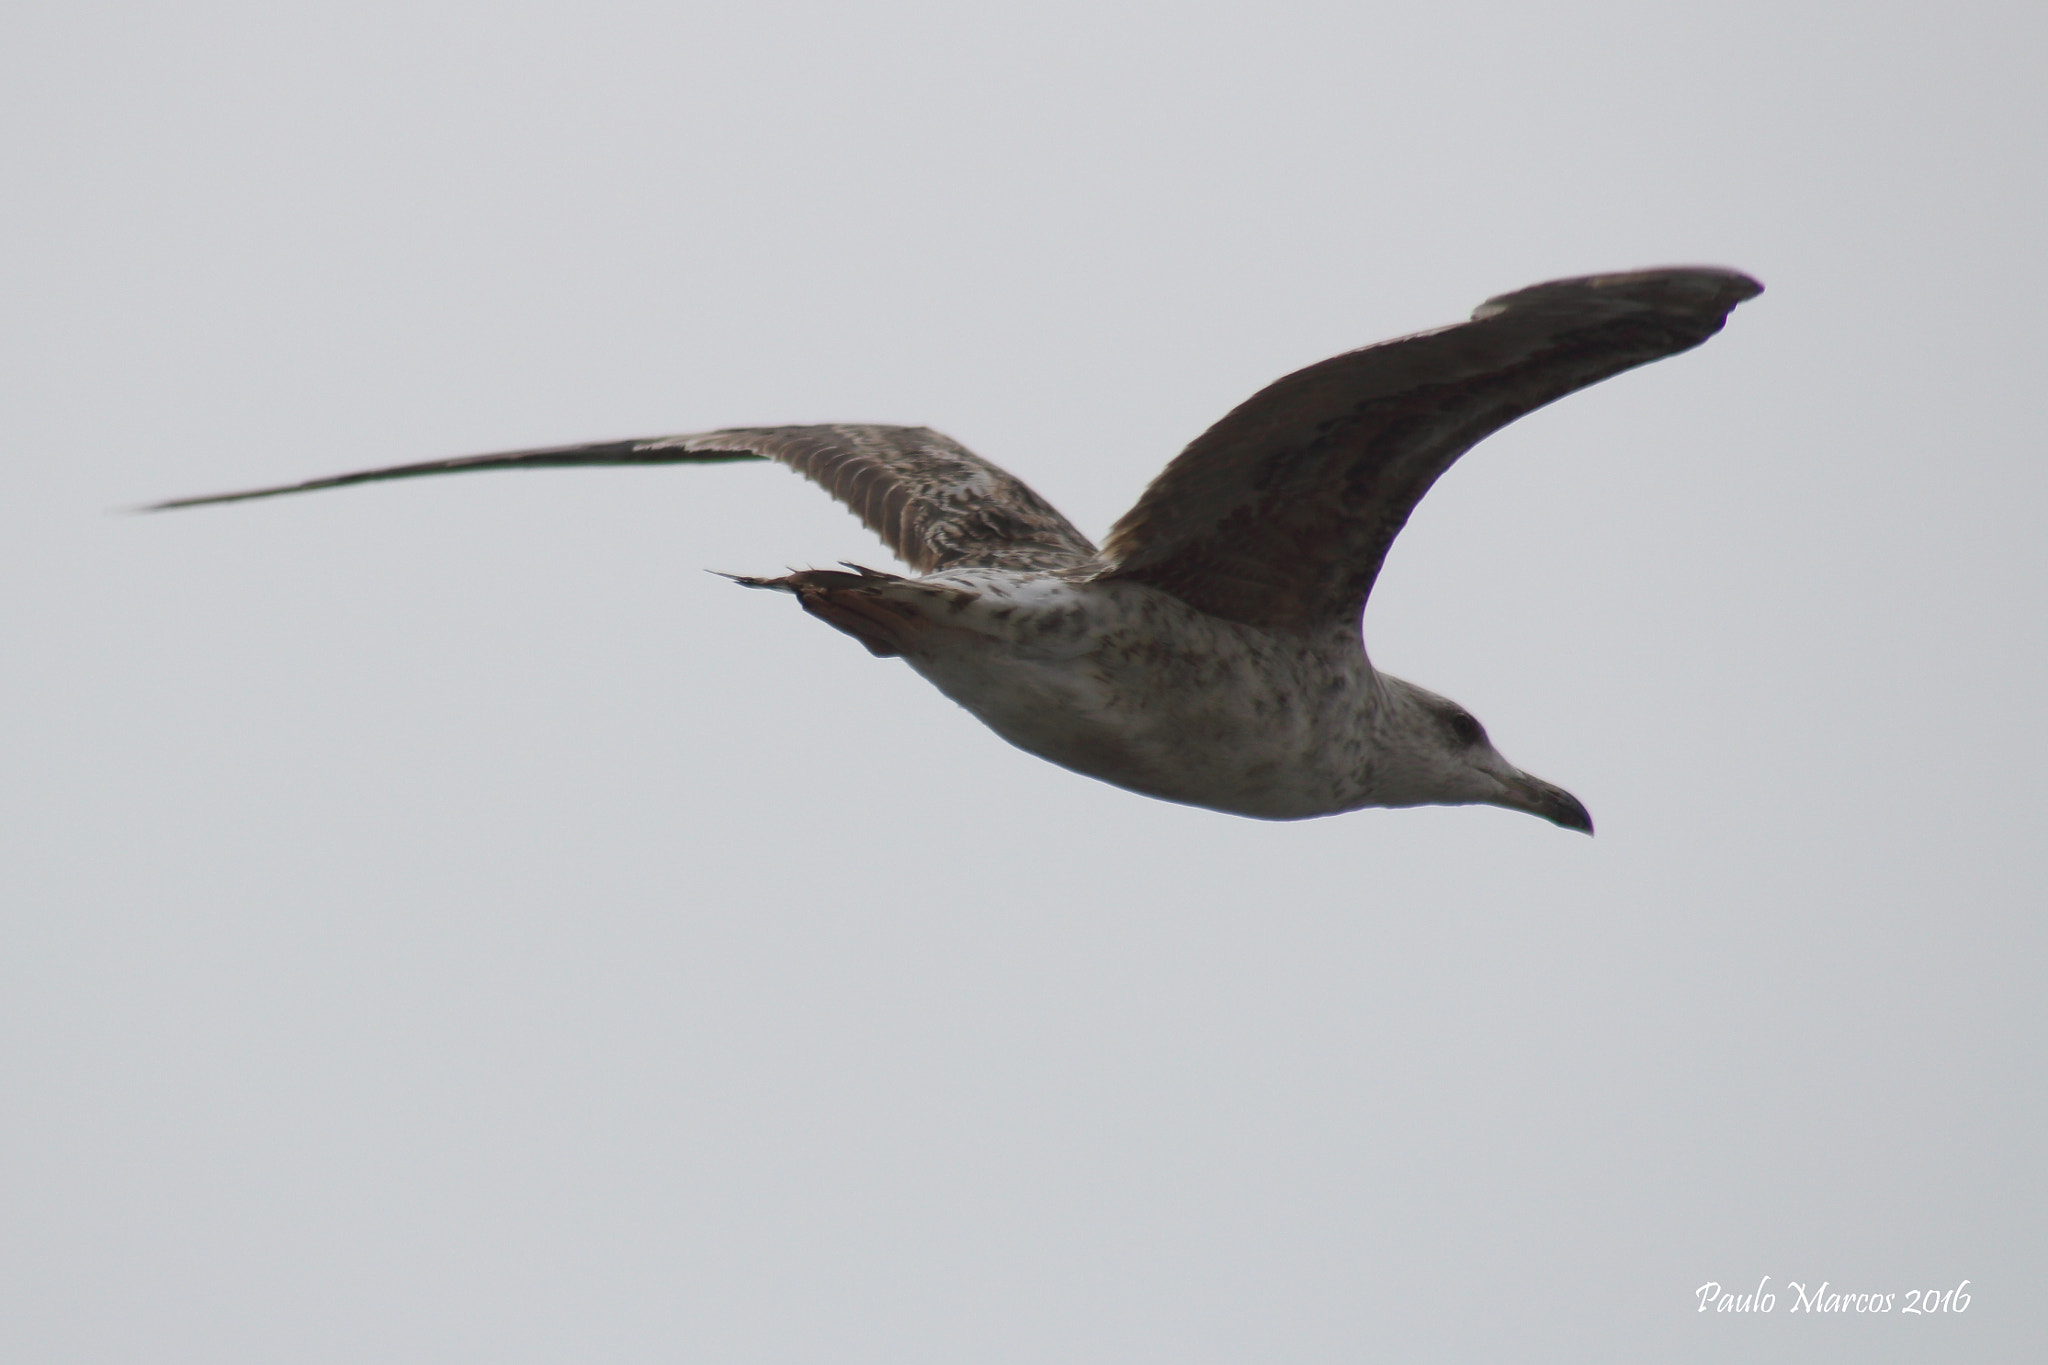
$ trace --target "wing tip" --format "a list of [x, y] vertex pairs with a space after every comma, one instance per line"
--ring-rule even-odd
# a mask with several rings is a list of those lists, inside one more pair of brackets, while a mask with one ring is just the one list
[[233, 493], [195, 496], [125, 506], [113, 510], [122, 514], [144, 514], [204, 505], [219, 504], [273, 496], [302, 490], [298, 486], [289, 486], [242, 491]]
[[1553, 305], [1583, 306], [1595, 302], [1612, 302], [1660, 312], [1721, 319], [1736, 306], [1765, 292], [1763, 284], [1745, 273], [1726, 267], [1697, 265], [1653, 268], [1568, 278], [1544, 282], [1490, 298], [1473, 311], [1472, 320], [1479, 321], [1506, 313]]

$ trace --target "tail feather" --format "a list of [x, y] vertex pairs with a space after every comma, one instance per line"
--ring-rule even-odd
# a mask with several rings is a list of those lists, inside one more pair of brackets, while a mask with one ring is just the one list
[[776, 579], [714, 572], [746, 587], [793, 593], [805, 611], [859, 641], [878, 657], [896, 657], [914, 648], [932, 623], [930, 615], [942, 602], [957, 607], [974, 595], [955, 588], [934, 586], [856, 565], [847, 565], [852, 571], [817, 569], [796, 571]]

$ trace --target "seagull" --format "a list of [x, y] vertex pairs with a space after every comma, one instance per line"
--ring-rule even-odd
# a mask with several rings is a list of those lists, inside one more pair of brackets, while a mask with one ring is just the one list
[[861, 424], [748, 428], [467, 456], [154, 504], [145, 511], [221, 503], [398, 478], [504, 468], [778, 461], [811, 479], [852, 510], [914, 574], [906, 577], [854, 565], [732, 580], [794, 596], [802, 609], [884, 657], [897, 657], [1012, 744], [1061, 766], [1147, 796], [1242, 816], [1289, 821], [1375, 807], [1484, 804], [1520, 811], [1590, 835], [1591, 815], [1570, 792], [1510, 765], [1466, 708], [1371, 666], [1360, 634], [1363, 610], [1389, 546], [1433, 481], [1479, 440], [1529, 412], [1612, 375], [1702, 344], [1761, 284], [1729, 269], [1684, 266], [1547, 281], [1487, 300], [1468, 321], [1343, 353], [1276, 380], [1222, 418], [1171, 462], [1097, 548], [1056, 509], [1014, 476], [932, 429]]

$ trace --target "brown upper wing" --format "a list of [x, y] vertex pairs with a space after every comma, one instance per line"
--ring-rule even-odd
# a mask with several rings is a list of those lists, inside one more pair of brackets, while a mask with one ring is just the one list
[[742, 429], [471, 456], [377, 469], [240, 492], [170, 500], [142, 510], [158, 510], [279, 495], [382, 480], [488, 469], [777, 460], [800, 472], [852, 509], [906, 564], [923, 573], [970, 564], [1023, 569], [1072, 568], [1094, 555], [1094, 547], [1053, 508], [1022, 482], [932, 429], [861, 424]]
[[1698, 345], [1721, 328], [1732, 307], [1762, 291], [1748, 276], [1717, 268], [1672, 268], [1554, 281], [1491, 299], [1468, 322], [1343, 354], [1280, 379], [1225, 416], [1174, 460], [1110, 532], [1096, 577], [1142, 580], [1207, 613], [1249, 625], [1301, 633], [1357, 620], [1388, 548], [1423, 494], [1458, 457], [1485, 436], [1538, 407], [1619, 372]]

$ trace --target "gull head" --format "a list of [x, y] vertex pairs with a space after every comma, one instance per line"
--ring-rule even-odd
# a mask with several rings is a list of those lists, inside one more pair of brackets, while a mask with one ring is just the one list
[[1534, 815], [1565, 828], [1592, 835], [1593, 820], [1583, 804], [1562, 788], [1520, 770], [1497, 753], [1481, 724], [1461, 705], [1399, 679], [1380, 674], [1383, 705], [1378, 726], [1372, 805], [1391, 806], [1489, 804]]

